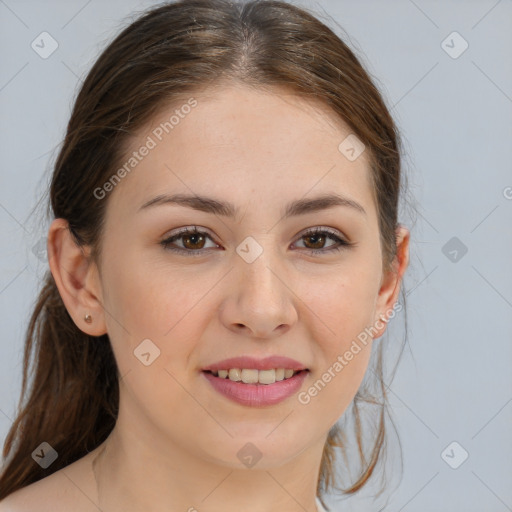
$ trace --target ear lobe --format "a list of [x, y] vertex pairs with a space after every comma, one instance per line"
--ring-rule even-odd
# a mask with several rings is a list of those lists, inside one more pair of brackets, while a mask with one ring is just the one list
[[401, 286], [402, 278], [409, 264], [409, 253], [410, 231], [405, 227], [400, 225], [396, 230], [396, 239], [397, 249], [395, 257], [392, 263], [392, 269], [386, 272], [383, 278], [377, 301], [376, 308], [377, 317], [374, 323], [376, 327], [377, 333], [374, 337], [375, 339], [383, 335], [386, 328], [389, 315], [398, 299]]
[[[89, 248], [77, 244], [69, 228], [69, 223], [65, 219], [59, 218], [53, 221], [49, 229], [48, 238], [48, 250], [49, 266], [66, 309], [79, 329], [92, 336], [100, 336], [106, 333], [106, 327], [101, 295], [101, 289], [96, 265], [89, 258]], [[87, 313], [93, 319], [89, 323], [85, 319]]]

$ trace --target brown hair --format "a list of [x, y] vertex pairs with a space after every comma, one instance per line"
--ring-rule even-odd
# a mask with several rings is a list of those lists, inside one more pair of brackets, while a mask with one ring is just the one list
[[[102, 53], [88, 74], [76, 98], [64, 141], [55, 164], [50, 190], [51, 215], [67, 220], [77, 244], [91, 246], [93, 261], [99, 259], [103, 217], [109, 199], [97, 200], [92, 192], [107, 181], [123, 156], [130, 138], [161, 109], [180, 96], [212, 87], [222, 78], [255, 87], [285, 86], [302, 96], [320, 100], [344, 121], [370, 151], [373, 192], [378, 213], [384, 268], [389, 269], [396, 255], [396, 230], [401, 181], [400, 139], [396, 127], [377, 88], [352, 51], [334, 32], [312, 14], [289, 3], [263, 0], [235, 3], [224, 0], [184, 0], [158, 5], [143, 13], [120, 33]], [[83, 457], [106, 439], [115, 425], [119, 402], [118, 371], [108, 336], [89, 337], [76, 326], [65, 308], [51, 273], [47, 270], [44, 284], [32, 314], [26, 336], [20, 409], [5, 441], [3, 455], [7, 463], [0, 478], [0, 499], [19, 489], [48, 475]], [[343, 491], [351, 494], [362, 487], [372, 474], [385, 444], [386, 396], [382, 370], [382, 344], [375, 355], [376, 393], [360, 388], [352, 404], [359, 467], [357, 478]], [[335, 449], [340, 447], [347, 464], [345, 433], [337, 426], [330, 431], [324, 450], [317, 492], [335, 487]], [[60, 456], [47, 470], [31, 461], [31, 452], [44, 440], [55, 448]], [[378, 406], [370, 447], [366, 448], [359, 407], [362, 402]]]

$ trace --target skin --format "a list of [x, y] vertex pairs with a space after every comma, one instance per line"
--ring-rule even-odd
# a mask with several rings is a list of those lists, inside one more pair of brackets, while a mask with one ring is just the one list
[[[1, 510], [44, 510], [45, 504], [53, 510], [98, 510], [94, 504], [109, 512], [145, 510], [159, 511], [249, 512], [316, 511], [315, 496], [323, 448], [328, 432], [354, 398], [369, 363], [371, 341], [307, 404], [300, 403], [295, 395], [276, 405], [260, 408], [236, 404], [214, 391], [199, 370], [206, 365], [225, 358], [240, 355], [286, 355], [303, 363], [310, 371], [300, 391], [307, 390], [346, 351], [361, 332], [392, 312], [409, 259], [409, 231], [400, 225], [394, 271], [383, 273], [377, 210], [372, 195], [367, 150], [352, 163], [337, 148], [351, 130], [320, 103], [304, 100], [281, 88], [265, 92], [230, 83], [195, 96], [199, 104], [109, 194], [100, 266], [72, 242], [64, 219], [56, 219], [50, 227], [48, 244], [50, 267], [69, 314], [81, 330], [96, 337], [108, 332], [121, 374], [119, 419], [112, 433], [103, 445], [73, 464], [7, 497]], [[192, 193], [231, 202], [239, 209], [234, 219], [170, 204], [137, 210], [157, 194]], [[289, 201], [335, 192], [358, 202], [367, 214], [341, 206], [282, 219], [282, 210]], [[158, 243], [184, 226], [197, 227], [212, 237], [202, 241], [180, 238], [175, 245], [204, 251], [197, 257], [174, 253]], [[337, 242], [328, 236], [323, 244], [304, 236], [305, 229], [328, 226], [355, 245], [330, 252], [326, 251]], [[147, 337], [159, 348], [161, 356], [145, 367], [132, 352]], [[254, 238], [264, 251], [253, 263], [247, 263], [235, 250], [248, 235]], [[257, 447], [263, 457], [249, 470], [235, 455], [248, 441]], [[175, 106], [159, 114], [132, 142], [132, 149], [140, 148], [152, 130], [173, 113]], [[86, 312], [94, 318], [91, 324], [83, 322]], [[382, 336], [386, 323], [373, 337]], [[312, 247], [325, 253], [311, 254]]]

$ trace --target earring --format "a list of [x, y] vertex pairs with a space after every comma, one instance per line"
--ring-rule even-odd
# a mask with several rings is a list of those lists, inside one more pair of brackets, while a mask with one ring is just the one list
[[92, 323], [92, 316], [90, 314], [86, 314], [84, 317], [84, 321], [87, 323]]

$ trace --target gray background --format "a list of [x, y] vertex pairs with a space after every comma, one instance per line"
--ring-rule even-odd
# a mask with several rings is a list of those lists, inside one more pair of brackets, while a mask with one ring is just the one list
[[[409, 313], [409, 348], [405, 353], [389, 392], [404, 454], [404, 477], [387, 504], [371, 505], [368, 491], [335, 506], [337, 510], [376, 510], [416, 512], [503, 512], [512, 510], [512, 371], [512, 259], [512, 4], [510, 0], [452, 1], [400, 0], [367, 2], [326, 0], [299, 2], [315, 11], [344, 38], [336, 22], [350, 35], [349, 43], [375, 78], [404, 136], [406, 156], [404, 163], [417, 210], [415, 225], [404, 209], [401, 221], [412, 228], [411, 266], [405, 281]], [[44, 190], [63, 135], [78, 84], [101, 50], [122, 25], [124, 17], [154, 2], [81, 0], [65, 1], [28, 1], [0, 0], [0, 30], [2, 62], [0, 69], [1, 148], [0, 227], [0, 313], [2, 329], [0, 371], [0, 440], [4, 439], [14, 413], [20, 387], [22, 344], [30, 308], [46, 264], [33, 248], [45, 237], [47, 226], [39, 211], [31, 212]], [[48, 31], [60, 46], [48, 59], [42, 59], [30, 46], [42, 31]], [[458, 58], [452, 58], [462, 47], [463, 40], [447, 36], [456, 30], [470, 46]], [[470, 457], [456, 469], [450, 468], [460, 463], [464, 449]], [[458, 443], [453, 449], [444, 449], [454, 441]]]

